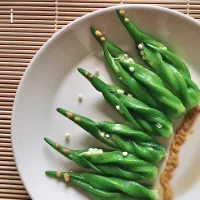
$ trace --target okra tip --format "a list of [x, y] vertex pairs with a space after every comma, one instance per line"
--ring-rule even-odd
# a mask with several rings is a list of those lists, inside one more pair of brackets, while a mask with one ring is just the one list
[[68, 112], [66, 110], [59, 107], [55, 110], [58, 110], [56, 111], [65, 116], [66, 116], [66, 112]]
[[93, 75], [87, 71], [81, 68], [78, 68], [78, 70], [83, 76], [89, 80], [93, 78], [95, 76]]
[[48, 143], [50, 146], [55, 147], [56, 145], [56, 143], [50, 139], [45, 137], [44, 139], [46, 143]]

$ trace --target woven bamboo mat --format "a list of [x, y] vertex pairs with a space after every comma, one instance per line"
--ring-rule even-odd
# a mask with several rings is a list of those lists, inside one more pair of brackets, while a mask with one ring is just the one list
[[103, 8], [123, 3], [124, 4], [139, 4], [141, 3], [158, 5], [175, 10], [188, 15], [196, 19], [200, 19], [200, 1], [180, 0], [98, 0], [28, 0], [30, 1], [22, 0], [0, 0], [0, 199], [4, 200], [17, 199], [30, 199], [18, 174], [13, 156], [11, 141], [11, 135], [10, 131], [11, 127], [11, 116], [13, 103], [18, 85], [28, 64], [35, 54], [40, 48], [54, 33], [65, 25], [78, 18], [90, 12]]

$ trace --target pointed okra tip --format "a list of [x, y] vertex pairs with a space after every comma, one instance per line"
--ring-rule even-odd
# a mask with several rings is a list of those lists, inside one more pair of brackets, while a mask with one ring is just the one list
[[104, 41], [105, 43], [106, 38], [105, 37], [101, 31], [95, 28], [95, 26], [90, 26], [90, 29], [92, 33], [95, 38], [99, 43], [101, 46]]
[[82, 68], [78, 68], [78, 71], [86, 78], [90, 81], [94, 76], [94, 75], [83, 69]]
[[69, 182], [70, 180], [70, 174], [65, 172], [58, 171], [54, 171], [49, 170], [45, 171], [45, 174], [48, 176], [55, 178], [60, 178], [64, 180], [65, 182]]
[[126, 16], [126, 14], [124, 10], [122, 9], [116, 9], [116, 12], [118, 16], [122, 21], [127, 23], [128, 21], [129, 23], [129, 20]]

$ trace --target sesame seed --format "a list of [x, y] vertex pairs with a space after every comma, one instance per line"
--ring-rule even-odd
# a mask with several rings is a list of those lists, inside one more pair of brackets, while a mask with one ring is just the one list
[[89, 74], [89, 72], [87, 71], [85, 71], [85, 75], [88, 76]]
[[70, 154], [70, 150], [66, 149], [63, 149], [62, 152], [69, 155]]
[[58, 178], [61, 177], [62, 174], [59, 170], [58, 172], [57, 170], [56, 175]]
[[159, 123], [156, 124], [157, 128], [162, 128], [162, 125]]
[[124, 54], [124, 58], [128, 58], [128, 55], [126, 54]]
[[121, 16], [124, 16], [125, 15], [125, 11], [124, 10], [120, 10], [119, 12]]
[[140, 53], [143, 57], [144, 54], [144, 50], [141, 50]]
[[126, 95], [129, 97], [133, 97], [133, 95], [131, 94]]
[[142, 44], [138, 44], [138, 48], [141, 49], [143, 49], [143, 45]]
[[78, 95], [79, 102], [82, 102], [83, 100], [83, 95], [81, 94]]
[[122, 154], [123, 156], [127, 156], [129, 154], [127, 152], [123, 152]]
[[108, 138], [111, 136], [109, 134], [105, 134], [105, 137]]
[[105, 37], [101, 37], [100, 39], [103, 43], [105, 41]]
[[120, 106], [118, 104], [116, 107], [116, 110], [120, 111], [118, 110], [120, 110]]
[[69, 140], [70, 134], [71, 133], [65, 133], [65, 139], [68, 140]]
[[96, 69], [95, 72], [95, 76], [99, 77], [100, 72], [99, 69]]
[[100, 134], [103, 138], [105, 136], [105, 132], [101, 132]]
[[124, 91], [119, 89], [117, 89], [117, 93], [122, 94], [124, 94]]
[[66, 116], [69, 118], [70, 118], [74, 115], [70, 112], [66, 112]]
[[69, 180], [69, 174], [65, 173], [64, 175], [64, 179], [67, 183]]
[[57, 143], [56, 146], [57, 149], [61, 147], [60, 143]]
[[100, 149], [99, 148], [98, 153], [102, 154], [104, 152], [102, 151], [104, 150]]
[[97, 31], [96, 29], [95, 34], [97, 37], [101, 37], [102, 35], [102, 34], [98, 29]]
[[131, 58], [127, 59], [130, 61], [128, 62], [132, 62], [135, 61]]
[[75, 117], [75, 120], [76, 122], [80, 122], [81, 121], [79, 117]]
[[163, 50], [167, 50], [167, 47], [162, 47]]
[[92, 79], [94, 77], [91, 73], [91, 75], [89, 75], [89, 78]]
[[130, 19], [126, 18], [124, 20], [126, 23], [130, 21], [128, 20]]
[[134, 71], [134, 67], [129, 67], [130, 72], [133, 72]]
[[141, 58], [144, 60], [146, 60], [146, 56], [145, 55]]

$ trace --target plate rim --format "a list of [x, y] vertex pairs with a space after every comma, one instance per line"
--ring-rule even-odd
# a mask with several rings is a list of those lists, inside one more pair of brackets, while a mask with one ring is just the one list
[[26, 182], [23, 177], [23, 173], [20, 169], [18, 160], [16, 154], [17, 149], [15, 141], [16, 136], [17, 138], [17, 133], [14, 133], [14, 129], [13, 127], [14, 121], [17, 115], [17, 111], [16, 111], [21, 92], [21, 87], [24, 83], [30, 70], [33, 68], [35, 60], [39, 57], [41, 53], [45, 51], [47, 47], [57, 39], [61, 34], [77, 24], [78, 23], [85, 20], [86, 19], [104, 12], [114, 10], [118, 8], [124, 8], [122, 9], [129, 8], [144, 8], [156, 10], [161, 11], [163, 11], [170, 14], [176, 15], [183, 18], [191, 23], [200, 27], [200, 22], [193, 18], [188, 15], [178, 12], [178, 11], [156, 5], [146, 4], [119, 4], [117, 5], [100, 9], [96, 11], [89, 13], [75, 20], [69, 24], [66, 25], [61, 29], [52, 35], [45, 43], [36, 53], [30, 62], [27, 66], [17, 89], [17, 90], [13, 104], [11, 119], [11, 141], [13, 153], [13, 155], [18, 173], [27, 192], [31, 199], [33, 199], [34, 195], [31, 190], [32, 189], [27, 186]]

